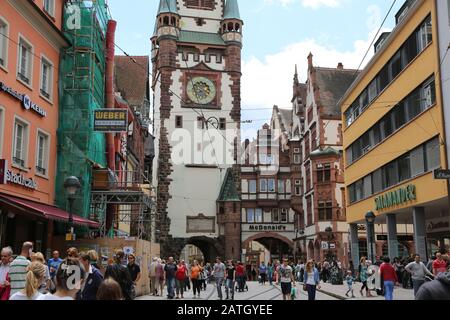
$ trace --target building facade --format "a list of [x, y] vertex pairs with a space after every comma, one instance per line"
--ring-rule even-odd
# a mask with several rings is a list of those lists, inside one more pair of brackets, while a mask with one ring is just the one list
[[[294, 223], [294, 212], [290, 206], [292, 187], [290, 173], [289, 151], [287, 147], [287, 138], [285, 134], [278, 134], [279, 130], [273, 130], [291, 122], [291, 113], [287, 110], [282, 110], [275, 106], [272, 121], [272, 128], [267, 124], [258, 131], [257, 139], [251, 143], [246, 140], [245, 161], [241, 166], [242, 198], [242, 247], [245, 253], [243, 261], [249, 265], [257, 265], [261, 262], [280, 260], [284, 257], [294, 258], [293, 240], [295, 236]], [[266, 248], [266, 254], [259, 260], [260, 252], [255, 256], [259, 256], [255, 263], [253, 242], [258, 242]]]
[[292, 113], [293, 120], [289, 140], [293, 184], [294, 188], [291, 204], [296, 213], [296, 249], [298, 257], [320, 261], [327, 259], [337, 259], [346, 265], [348, 261], [348, 228], [346, 222], [344, 199], [344, 182], [342, 156], [342, 124], [340, 111], [337, 103], [356, 77], [357, 70], [345, 69], [341, 62], [337, 68], [322, 68], [313, 66], [313, 56], [311, 53], [308, 57], [308, 72], [306, 84], [301, 84], [298, 80], [297, 69], [294, 78], [294, 89]]
[[[407, 240], [414, 240], [413, 252], [419, 253], [424, 259], [436, 250], [445, 249], [449, 235], [448, 191], [447, 181], [434, 179], [433, 170], [447, 167], [446, 143], [439, 59], [437, 6], [435, 1], [407, 1], [398, 14], [396, 27], [377, 50], [375, 55], [347, 92], [340, 102], [344, 123], [343, 131], [347, 221], [351, 226], [352, 258], [354, 262], [359, 260], [358, 224], [366, 224], [365, 216], [368, 211], [375, 215], [374, 225], [385, 225], [387, 253], [391, 258], [399, 256], [399, 248]], [[371, 259], [381, 251], [375, 247], [375, 239], [367, 237], [368, 254]], [[400, 225], [413, 225], [408, 234], [401, 234]], [[368, 223], [367, 227], [372, 228], [373, 224]]]
[[243, 23], [240, 17], [237, 0], [215, 1], [162, 0], [159, 7], [152, 44], [154, 112], [155, 159], [153, 179], [157, 192], [158, 236], [162, 244], [162, 255], [171, 253], [179, 254], [186, 244], [194, 244], [200, 247], [208, 260], [218, 254], [240, 258], [240, 208], [236, 203], [235, 195], [223, 198], [219, 194], [228, 195], [228, 181], [234, 181], [235, 190], [238, 194], [240, 187], [236, 153], [240, 120], [240, 96], [242, 29]]
[[[62, 32], [63, 19], [62, 14], [64, 1], [60, 0], [14, 1], [0, 0], [0, 8], [0, 181], [0, 246], [12, 245], [14, 252], [20, 251], [21, 243], [30, 239], [35, 240], [35, 250], [44, 252], [52, 246], [52, 240], [56, 232], [57, 221], [68, 221], [69, 216], [64, 207], [60, 209], [55, 206], [56, 191], [63, 187], [55, 185], [56, 176], [59, 109], [60, 94], [59, 87], [60, 53], [70, 44]], [[77, 216], [75, 220], [76, 225], [88, 226], [90, 222]]]

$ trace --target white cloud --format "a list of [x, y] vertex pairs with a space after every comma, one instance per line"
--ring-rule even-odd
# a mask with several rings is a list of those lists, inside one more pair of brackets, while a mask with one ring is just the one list
[[[346, 51], [340, 51], [333, 47], [320, 44], [316, 39], [306, 39], [297, 43], [292, 44], [286, 47], [279, 52], [271, 55], [267, 55], [263, 60], [253, 57], [243, 63], [242, 96], [243, 109], [249, 108], [262, 107], [270, 109], [275, 104], [282, 108], [290, 108], [291, 104], [294, 67], [297, 63], [300, 80], [304, 83], [307, 73], [307, 57], [312, 51], [314, 66], [329, 67], [337, 67], [338, 63], [342, 62], [345, 68], [353, 69], [357, 68], [376, 32], [372, 31], [366, 40], [359, 40], [354, 42], [353, 48]], [[366, 59], [365, 64], [373, 55], [372, 47], [370, 53]]]

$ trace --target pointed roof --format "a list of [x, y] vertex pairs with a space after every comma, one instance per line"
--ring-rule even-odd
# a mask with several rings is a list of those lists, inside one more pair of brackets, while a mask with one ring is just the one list
[[163, 13], [178, 13], [177, 6], [177, 0], [160, 0], [159, 10], [158, 11], [158, 15], [162, 14]]
[[218, 200], [216, 200], [220, 202], [231, 201], [240, 201], [240, 197], [238, 193], [236, 188], [236, 184], [234, 178], [233, 173], [231, 168], [228, 168], [225, 177], [224, 181], [222, 185]]
[[241, 20], [240, 15], [238, 3], [238, 0], [227, 0], [226, 3], [224, 13], [224, 19], [236, 19]]

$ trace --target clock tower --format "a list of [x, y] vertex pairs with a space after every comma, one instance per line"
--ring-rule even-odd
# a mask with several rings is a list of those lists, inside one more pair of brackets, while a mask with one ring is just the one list
[[154, 129], [156, 157], [153, 182], [157, 190], [157, 203], [156, 236], [161, 244], [162, 256], [178, 257], [184, 247], [188, 244], [198, 246], [207, 260], [214, 261], [215, 256], [220, 256], [224, 259], [241, 259], [240, 223], [241, 219], [240, 192], [240, 168], [238, 164], [240, 140], [241, 106], [241, 59], [243, 22], [240, 17], [237, 0], [160, 0], [152, 42], [153, 79], [152, 86], [154, 97]]

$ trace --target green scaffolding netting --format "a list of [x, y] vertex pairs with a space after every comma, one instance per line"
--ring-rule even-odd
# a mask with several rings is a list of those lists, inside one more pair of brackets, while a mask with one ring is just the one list
[[[107, 23], [110, 18], [107, 9], [105, 0], [96, 1], [73, 1], [65, 4], [63, 31], [70, 43], [69, 47], [63, 50], [61, 55], [60, 74], [60, 92], [57, 167], [56, 192], [56, 201], [58, 206], [68, 210], [67, 197], [63, 187], [65, 179], [69, 176], [75, 176], [79, 178], [82, 186], [72, 207], [72, 213], [88, 218], [92, 218], [90, 205], [91, 193], [92, 169], [94, 164], [106, 168], [106, 142], [104, 133], [94, 132], [93, 123], [94, 110], [105, 108], [105, 44]], [[105, 217], [94, 217], [101, 219]]]

